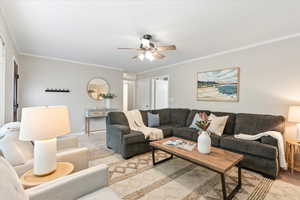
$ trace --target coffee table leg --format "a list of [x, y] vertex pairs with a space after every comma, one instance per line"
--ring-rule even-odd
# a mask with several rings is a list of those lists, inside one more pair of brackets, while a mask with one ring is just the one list
[[156, 162], [155, 159], [155, 149], [156, 148], [152, 147], [152, 161], [154, 166], [161, 163], [169, 160], [173, 158], [173, 154], [171, 154], [171, 156], [167, 158]]
[[242, 168], [238, 167], [238, 183], [237, 185], [229, 195], [227, 197], [226, 191], [225, 174], [220, 174], [221, 176], [222, 190], [223, 196], [223, 200], [231, 200], [240, 189], [242, 185], [241, 174], [241, 169]]

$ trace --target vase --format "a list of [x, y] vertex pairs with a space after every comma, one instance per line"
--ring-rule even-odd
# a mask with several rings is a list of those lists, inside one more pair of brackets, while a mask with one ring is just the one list
[[111, 109], [111, 99], [110, 98], [106, 98], [105, 101], [105, 108], [107, 109]]
[[211, 139], [208, 133], [206, 132], [208, 131], [202, 131], [202, 133], [199, 132], [198, 140], [197, 143], [198, 151], [201, 153], [206, 154], [210, 153], [211, 149]]

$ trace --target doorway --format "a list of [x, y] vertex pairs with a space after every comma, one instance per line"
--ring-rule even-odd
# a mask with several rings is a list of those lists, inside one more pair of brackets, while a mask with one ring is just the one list
[[169, 106], [169, 76], [162, 76], [158, 77], [152, 78], [152, 85], [151, 98], [152, 106], [150, 106], [154, 109], [159, 109], [168, 108]]
[[15, 123], [18, 119], [18, 110], [19, 106], [18, 101], [18, 88], [19, 72], [19, 67], [16, 61], [14, 59], [14, 64], [13, 62], [14, 67], [14, 71], [13, 86], [13, 120]]

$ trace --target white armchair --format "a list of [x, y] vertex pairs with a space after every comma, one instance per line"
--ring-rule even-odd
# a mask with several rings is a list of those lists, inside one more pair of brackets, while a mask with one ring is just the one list
[[0, 174], [4, 174], [4, 177], [0, 179], [0, 194], [1, 198], [5, 199], [28, 200], [97, 200], [109, 199], [110, 200], [118, 200], [120, 199], [111, 189], [107, 187], [108, 170], [106, 165], [100, 165], [77, 172], [72, 174], [41, 185], [36, 187], [31, 188], [26, 190], [23, 189], [19, 180], [16, 173], [7, 161], [0, 156]]
[[[72, 137], [68, 136], [70, 137], [65, 137], [57, 139], [57, 151], [58, 149], [57, 157], [57, 161], [63, 161], [72, 163], [74, 166], [74, 171], [72, 172], [75, 172], [88, 168], [88, 149], [86, 148], [79, 148], [79, 143], [77, 138], [76, 137]], [[27, 171], [33, 168], [33, 152], [31, 158], [26, 157], [26, 161], [22, 164], [17, 165], [13, 165], [13, 166], [17, 173], [19, 177], [21, 176]], [[2, 138], [2, 143], [9, 142], [10, 142], [9, 137], [11, 137], [12, 136], [9, 136]], [[2, 155], [1, 150], [0, 151], [0, 155]]]

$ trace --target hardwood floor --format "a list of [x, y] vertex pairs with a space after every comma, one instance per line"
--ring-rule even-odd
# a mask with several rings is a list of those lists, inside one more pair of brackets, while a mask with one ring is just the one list
[[290, 171], [290, 170], [286, 171], [281, 171], [279, 175], [278, 180], [281, 180], [288, 183], [298, 186], [300, 186], [300, 172], [294, 171], [294, 172], [293, 176]]

